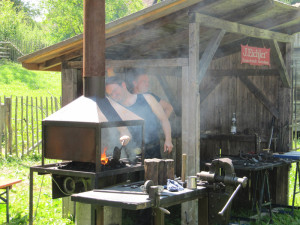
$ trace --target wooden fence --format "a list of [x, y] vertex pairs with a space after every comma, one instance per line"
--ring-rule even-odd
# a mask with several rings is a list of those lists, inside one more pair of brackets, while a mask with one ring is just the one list
[[[17, 61], [17, 59], [22, 56], [28, 54], [46, 47], [50, 45], [49, 44], [43, 43], [39, 40], [31, 40], [30, 42], [18, 39], [14, 40], [10, 40], [9, 39], [5, 40], [0, 40], [0, 49], [2, 49], [0, 52], [3, 53], [5, 53], [7, 57], [4, 58], [9, 58], [10, 60], [18, 62]], [[1, 59], [1, 54], [0, 57]]]
[[61, 108], [61, 99], [57, 99], [56, 97], [31, 97], [27, 96], [5, 97], [0, 98], [0, 119], [1, 155], [5, 155], [6, 158], [10, 155], [21, 157], [33, 151], [35, 151], [41, 154], [42, 132], [41, 121], [56, 111]]

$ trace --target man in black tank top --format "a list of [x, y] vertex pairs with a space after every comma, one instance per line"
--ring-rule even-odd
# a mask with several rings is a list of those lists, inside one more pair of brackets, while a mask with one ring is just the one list
[[149, 90], [149, 78], [145, 70], [140, 68], [141, 69], [131, 69], [129, 73], [126, 76], [126, 82], [127, 88], [131, 93], [136, 94], [151, 94], [157, 101], [162, 107], [168, 119], [170, 117], [174, 110], [171, 104], [165, 100], [162, 99], [153, 93], [152, 94]]
[[[172, 151], [173, 147], [171, 140], [171, 127], [168, 119], [161, 106], [152, 95], [148, 94], [131, 94], [128, 90], [126, 85], [124, 81], [119, 78], [114, 76], [106, 79], [106, 92], [109, 97], [130, 110], [139, 116], [144, 119], [145, 137], [145, 158], [161, 158], [160, 149], [159, 132], [160, 126], [161, 126], [165, 136], [164, 148], [164, 152], [170, 153]], [[136, 134], [132, 133], [133, 139], [137, 138], [140, 134]]]

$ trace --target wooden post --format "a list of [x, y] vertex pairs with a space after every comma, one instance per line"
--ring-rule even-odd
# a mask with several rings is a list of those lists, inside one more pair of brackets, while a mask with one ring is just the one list
[[201, 199], [198, 199], [198, 225], [208, 225], [208, 207], [209, 209], [208, 201], [208, 197], [205, 197]]
[[181, 178], [182, 182], [185, 182], [186, 178], [186, 163], [187, 155], [186, 154], [182, 154], [182, 163]]
[[55, 112], [58, 111], [58, 106], [57, 97], [55, 97]]
[[40, 152], [40, 148], [38, 143], [39, 143], [39, 127], [38, 112], [38, 99], [36, 96], [36, 140], [37, 142], [36, 142], [38, 149], [39, 154]]
[[145, 180], [151, 180], [155, 183], [153, 184], [156, 185], [158, 184], [158, 161], [155, 159], [146, 159], [144, 160], [145, 176]]
[[46, 97], [46, 117], [48, 117], [48, 97]]
[[161, 159], [159, 159], [157, 160], [158, 166], [158, 185], [166, 185], [167, 183], [167, 179], [165, 167], [165, 161]]
[[24, 124], [23, 119], [24, 115], [23, 114], [24, 107], [23, 106], [23, 95], [21, 98], [21, 135], [22, 149], [22, 158], [24, 155], [24, 139], [23, 130], [24, 132], [23, 127]]
[[81, 88], [81, 84], [80, 80], [82, 79], [81, 77], [80, 70], [74, 69], [70, 69], [68, 68], [66, 63], [63, 63], [62, 66], [62, 106], [64, 106], [72, 101], [78, 97]]
[[0, 153], [2, 153], [2, 139], [4, 134], [5, 124], [5, 105], [1, 103], [1, 100], [0, 103], [0, 149], [1, 149]]
[[[292, 97], [292, 93], [291, 89], [284, 86], [285, 85], [281, 83], [279, 91], [279, 124], [282, 126], [281, 131], [280, 151], [286, 152], [292, 149], [292, 127], [288, 126], [292, 123], [292, 102], [293, 104]], [[288, 204], [288, 195], [285, 193], [288, 193], [288, 175], [289, 171], [288, 167], [281, 167], [276, 169], [276, 195], [275, 204]], [[286, 54], [285, 62], [288, 74], [288, 78], [286, 78], [291, 80], [291, 63], [292, 65], [291, 58], [291, 44], [286, 44]]]
[[26, 128], [27, 142], [27, 154], [29, 153], [28, 151], [30, 146], [29, 145], [29, 129], [28, 124], [29, 126], [29, 119], [28, 121], [29, 116], [28, 113], [28, 109], [29, 99], [27, 95], [26, 97]]
[[32, 146], [31, 150], [33, 151], [34, 149], [34, 120], [33, 105], [33, 97], [31, 97], [31, 129], [32, 139], [32, 143], [31, 147]]
[[164, 219], [164, 213], [158, 208], [153, 208], [154, 212], [154, 225], [163, 225], [165, 224]]
[[40, 106], [41, 116], [41, 120], [45, 119], [44, 118], [44, 110], [43, 103], [43, 99], [44, 98], [40, 97]]
[[167, 159], [165, 160], [164, 161], [164, 167], [165, 175], [167, 175], [163, 177], [165, 177], [163, 185], [167, 183], [167, 179], [171, 179], [173, 180], [175, 176], [175, 166], [174, 166], [175, 164], [173, 159]]
[[[40, 97], [40, 109], [41, 117], [41, 121], [42, 121], [44, 117], [43, 112], [43, 99], [44, 98]], [[42, 122], [40, 123], [41, 125], [39, 126], [42, 126]], [[42, 143], [42, 140], [41, 141]]]
[[53, 98], [55, 98], [51, 96], [51, 114], [53, 114], [54, 110], [54, 105]]
[[16, 95], [15, 110], [15, 144], [16, 148], [15, 146], [16, 154], [17, 158], [18, 156], [18, 137], [17, 139], [18, 133], [18, 127], [17, 123], [18, 125], [18, 119], [17, 121], [18, 115], [17, 117], [18, 111], [18, 98]]
[[[187, 154], [187, 167], [186, 171], [188, 176], [195, 175], [199, 171], [200, 167], [200, 102], [199, 85], [197, 77], [199, 69], [199, 62], [200, 42], [199, 38], [200, 32], [200, 26], [198, 22], [194, 22], [189, 24], [189, 65], [188, 69], [184, 68], [183, 69], [184, 74], [182, 76], [182, 115], [182, 153]], [[182, 217], [181, 224], [198, 224], [198, 218], [197, 216], [198, 212], [198, 204], [197, 200], [196, 200], [185, 203], [182, 204], [182, 209], [181, 213]]]
[[8, 140], [6, 137], [7, 144], [6, 152], [6, 156], [7, 158], [7, 153], [8, 151], [11, 156], [12, 152], [12, 135], [11, 118], [11, 98], [5, 98], [6, 113], [6, 124], [8, 136]]

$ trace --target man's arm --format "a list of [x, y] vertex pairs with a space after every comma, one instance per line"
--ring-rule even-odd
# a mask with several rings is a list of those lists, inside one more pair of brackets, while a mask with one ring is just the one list
[[147, 93], [144, 94], [149, 94], [153, 96], [162, 107], [167, 117], [168, 118], [169, 118], [173, 111], [173, 109], [172, 105], [168, 102], [164, 100], [163, 100], [155, 94], [151, 92]]
[[161, 106], [152, 95], [146, 94], [143, 95], [150, 106], [153, 112], [157, 117], [160, 121], [165, 137], [164, 150], [164, 152], [168, 151], [169, 153], [171, 152], [173, 148], [171, 136], [171, 127], [168, 119], [164, 111]]
[[173, 111], [173, 109], [172, 105], [168, 102], [164, 100], [161, 99], [159, 102], [159, 103], [162, 107], [167, 117], [168, 118], [169, 118]]

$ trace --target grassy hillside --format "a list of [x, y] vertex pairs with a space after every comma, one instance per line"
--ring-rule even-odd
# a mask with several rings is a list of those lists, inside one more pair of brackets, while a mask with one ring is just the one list
[[55, 72], [33, 71], [23, 68], [20, 64], [7, 61], [0, 61], [0, 96], [28, 96], [36, 97], [43, 96], [48, 96], [61, 97], [61, 78], [60, 73]]
[[[51, 96], [59, 98], [61, 95], [61, 78], [60, 73], [50, 72], [32, 71], [25, 69], [19, 64], [0, 60], [0, 96], [3, 103], [3, 96], [18, 96], [41, 97], [49, 97]], [[22, 225], [28, 224], [28, 217], [29, 209], [28, 205], [29, 201], [29, 167], [35, 165], [41, 165], [41, 155], [32, 153], [34, 154], [27, 156], [21, 159], [11, 155], [6, 159], [3, 154], [0, 154], [0, 171], [2, 172], [0, 179], [22, 179], [23, 181], [15, 186], [10, 192], [10, 224]], [[35, 173], [34, 202], [34, 224], [74, 224], [69, 218], [63, 219], [62, 217], [62, 212], [61, 199], [52, 200], [51, 185], [51, 176], [38, 176]], [[6, 224], [6, 209], [4, 204], [0, 204], [0, 224]], [[14, 128], [14, 115], [12, 121]], [[20, 136], [18, 140], [19, 142], [21, 140]], [[18, 121], [22, 119], [19, 117]], [[13, 108], [12, 112], [15, 112]]]

